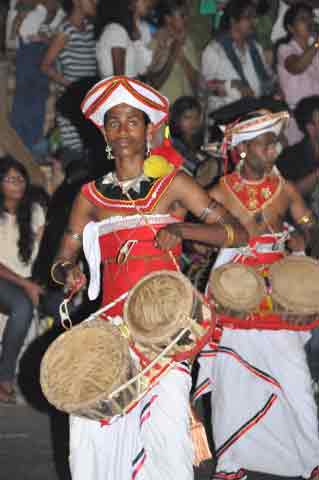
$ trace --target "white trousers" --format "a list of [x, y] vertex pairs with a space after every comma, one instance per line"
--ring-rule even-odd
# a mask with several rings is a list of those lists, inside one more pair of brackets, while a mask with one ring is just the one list
[[217, 457], [217, 475], [226, 479], [231, 476], [237, 479], [245, 476], [244, 469], [277, 475], [309, 477], [319, 463], [319, 444], [317, 410], [311, 387], [311, 379], [304, 350], [304, 346], [309, 337], [309, 333], [286, 331], [234, 330], [225, 327], [219, 345], [209, 345], [201, 352], [198, 383], [199, 391], [212, 390], [212, 425]]
[[189, 394], [191, 386], [191, 379], [188, 367], [181, 365], [165, 375], [160, 381], [143, 399], [138, 406], [125, 416], [119, 418], [110, 425], [102, 427], [99, 422], [74, 416], [70, 416], [70, 466], [73, 480], [193, 480], [193, 448], [190, 434], [189, 415]]

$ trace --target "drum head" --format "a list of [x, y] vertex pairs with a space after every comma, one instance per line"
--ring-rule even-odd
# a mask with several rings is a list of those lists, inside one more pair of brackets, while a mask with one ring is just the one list
[[292, 255], [274, 264], [270, 267], [269, 276], [272, 288], [272, 297], [285, 311], [294, 313], [307, 315], [312, 314], [319, 313], [319, 262], [309, 257], [301, 257]]
[[234, 263], [229, 263], [212, 270], [209, 281], [209, 293], [214, 299], [219, 306], [236, 311], [247, 312], [251, 312], [257, 309], [262, 299], [266, 294], [266, 286], [261, 276], [252, 268], [245, 265]]
[[73, 328], [60, 336], [52, 343], [46, 352], [41, 363], [40, 380], [43, 392], [49, 402], [59, 409], [68, 413], [75, 413], [94, 405], [100, 400], [105, 399], [116, 388], [127, 381], [130, 369], [130, 360], [128, 342], [121, 334], [117, 328], [103, 320], [99, 319], [90, 322], [86, 322]]
[[189, 281], [185, 276], [178, 272], [162, 270], [162, 271], [152, 273], [144, 277], [136, 285], [131, 291], [126, 301], [124, 308], [124, 319], [127, 323], [133, 340], [146, 346], [151, 346], [152, 344], [165, 345], [168, 340], [182, 329], [189, 325], [192, 313], [193, 301], [193, 287]]

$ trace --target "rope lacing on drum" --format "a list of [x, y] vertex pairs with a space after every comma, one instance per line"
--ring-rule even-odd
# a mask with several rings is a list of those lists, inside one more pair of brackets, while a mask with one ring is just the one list
[[[259, 245], [260, 251], [258, 251], [258, 242], [254, 245], [248, 245], [241, 247], [237, 248], [237, 253], [234, 259], [234, 262], [237, 262], [239, 259], [251, 257], [257, 258], [259, 252], [260, 254], [263, 245], [265, 250], [263, 253], [269, 253], [272, 251], [284, 251], [285, 243], [290, 237], [290, 233], [289, 230], [285, 230], [284, 232], [271, 234], [274, 238], [273, 246], [271, 250], [266, 251], [266, 246], [271, 244], [271, 242], [264, 244], [260, 243]], [[269, 234], [265, 234], [266, 237]]]

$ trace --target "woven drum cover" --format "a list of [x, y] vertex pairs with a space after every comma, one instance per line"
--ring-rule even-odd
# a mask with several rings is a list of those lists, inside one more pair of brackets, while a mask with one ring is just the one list
[[42, 390], [48, 401], [60, 410], [70, 413], [75, 413], [80, 410], [93, 406], [99, 401], [105, 399], [113, 390], [127, 381], [130, 362], [129, 352], [127, 340], [123, 337], [117, 328], [100, 319], [83, 323], [60, 335], [50, 346], [46, 352], [41, 363], [40, 379]]
[[257, 309], [262, 299], [266, 294], [266, 286], [261, 276], [257, 274], [253, 268], [241, 264], [229, 263], [212, 270], [209, 281], [209, 291], [217, 303], [222, 307], [237, 311], [249, 312]]
[[274, 264], [270, 268], [269, 275], [272, 291], [271, 296], [281, 307], [287, 311], [299, 314], [312, 314], [319, 313], [319, 262], [309, 257], [301, 257], [292, 255]]
[[124, 308], [124, 319], [127, 323], [133, 339], [147, 346], [151, 344], [163, 344], [182, 329], [189, 325], [192, 313], [193, 301], [193, 288], [188, 279], [178, 272], [162, 270], [163, 271], [154, 272], [144, 277], [136, 285], [131, 291], [126, 301]]

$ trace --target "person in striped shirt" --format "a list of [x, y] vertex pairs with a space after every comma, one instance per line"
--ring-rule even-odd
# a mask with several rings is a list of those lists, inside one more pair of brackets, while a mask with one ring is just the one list
[[[63, 6], [67, 13], [67, 16], [60, 26], [56, 35], [53, 39], [42, 63], [42, 71], [46, 73], [50, 79], [56, 82], [58, 87], [58, 94], [61, 95], [69, 85], [80, 78], [94, 76], [96, 75], [96, 63], [94, 29], [94, 25], [89, 20], [95, 17], [96, 5], [96, 0], [79, 0], [75, 2], [72, 0], [63, 0]], [[69, 161], [80, 159], [83, 153], [83, 149], [82, 142], [76, 128], [69, 120], [59, 113], [57, 115], [57, 123], [60, 131], [62, 147], [62, 159]]]

